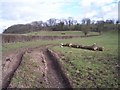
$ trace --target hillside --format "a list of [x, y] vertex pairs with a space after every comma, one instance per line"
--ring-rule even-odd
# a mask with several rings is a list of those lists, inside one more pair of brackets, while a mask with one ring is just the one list
[[98, 32], [100, 33], [104, 31], [114, 30], [120, 27], [120, 24], [116, 23], [112, 22], [114, 21], [109, 20], [103, 21], [104, 20], [98, 21], [97, 20], [94, 24], [90, 19], [86, 18], [87, 19], [82, 19], [85, 21], [81, 23], [77, 22], [75, 24], [75, 20], [66, 20], [62, 21], [61, 19], [57, 21], [53, 20], [55, 19], [50, 19], [45, 22], [41, 21], [35, 21], [30, 23], [24, 24], [19, 24], [13, 25], [4, 30], [3, 34], [4, 33], [17, 34], [21, 34], [34, 32], [41, 31], [84, 31], [82, 32], [86, 34], [90, 31]]

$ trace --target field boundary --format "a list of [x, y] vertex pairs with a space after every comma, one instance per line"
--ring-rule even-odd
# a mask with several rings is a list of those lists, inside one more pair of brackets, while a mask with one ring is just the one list
[[75, 38], [82, 37], [80, 36], [33, 36], [29, 35], [31, 36], [21, 35], [12, 35], [2, 34], [2, 43], [9, 43], [22, 42], [30, 41], [39, 40], [51, 40], [64, 39]]
[[14, 35], [10, 34], [2, 34], [2, 41], [3, 45], [5, 43], [10, 43], [23, 42], [33, 41], [40, 40], [52, 40], [65, 39], [77, 38], [81, 37], [82, 38], [96, 36], [100, 36], [98, 35], [94, 35], [80, 36], [76, 35], [75, 37], [75, 35], [71, 35], [67, 36], [68, 35], [64, 36], [40, 36], [28, 35], [30, 36], [24, 35], [18, 35], [12, 34]]

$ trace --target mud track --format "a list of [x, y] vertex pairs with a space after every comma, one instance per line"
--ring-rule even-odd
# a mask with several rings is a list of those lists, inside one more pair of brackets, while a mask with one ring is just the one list
[[19, 54], [19, 52], [15, 54], [11, 54], [4, 58], [2, 58], [6, 60], [3, 61], [2, 68], [2, 72], [3, 70], [2, 75], [3, 76], [2, 79], [3, 79], [2, 82], [2, 87], [4, 88], [8, 87], [13, 76], [15, 71], [16, 71], [20, 64], [21, 63], [24, 52], [24, 51], [20, 52]]
[[[33, 87], [38, 88], [68, 88], [72, 89], [72, 85], [71, 85], [70, 81], [66, 75], [58, 59], [58, 55], [52, 51], [47, 48], [50, 46], [47, 46], [45, 47], [36, 48], [32, 49], [24, 50], [20, 52], [10, 53], [12, 54], [7, 55], [7, 58], [3, 58], [6, 60], [3, 63], [3, 83], [2, 87], [5, 88], [35, 88]], [[33, 73], [37, 79], [35, 79], [33, 78], [34, 84], [28, 81], [33, 77], [30, 78], [28, 78], [24, 72], [25, 71], [20, 71], [20, 68], [23, 63], [27, 65], [24, 65], [30, 68], [29, 72]], [[13, 84], [12, 79], [18, 75], [18, 78], [21, 73], [25, 74], [23, 75], [25, 76], [21, 78], [28, 79], [24, 82], [27, 83], [29, 82], [29, 84], [25, 84], [22, 82], [18, 82], [14, 83]], [[27, 54], [28, 55], [30, 56], [30, 60], [26, 62], [25, 62], [24, 58]], [[34, 68], [32, 65], [31, 60], [35, 60], [33, 61], [36, 62], [37, 65]]]

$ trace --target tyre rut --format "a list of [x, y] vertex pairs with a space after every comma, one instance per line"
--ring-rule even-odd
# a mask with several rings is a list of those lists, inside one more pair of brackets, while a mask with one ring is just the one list
[[[23, 57], [26, 53], [27, 51], [27, 54], [31, 56], [31, 60], [32, 58], [37, 64], [37, 68], [35, 67], [29, 66], [27, 67], [31, 67], [31, 69], [32, 73], [36, 73], [39, 75], [35, 77], [38, 78], [40, 79], [32, 79], [39, 85], [37, 86], [33, 84], [32, 87], [30, 84], [26, 87], [30, 88], [34, 88], [34, 87], [38, 88], [42, 87], [47, 88], [71, 88], [72, 90], [72, 86], [71, 86], [69, 81], [65, 74], [64, 73], [61, 69], [61, 67], [57, 60], [57, 58], [53, 56], [47, 48], [51, 47], [51, 44], [50, 46], [42, 47], [38, 48], [38, 47], [33, 49], [29, 49], [23, 53], [22, 51], [22, 55]], [[10, 83], [12, 82], [12, 77], [13, 79], [16, 75], [20, 75], [17, 73], [20, 71], [19, 68], [22, 64], [20, 64], [21, 62], [26, 61], [22, 59], [24, 58], [20, 58], [20, 63], [18, 64], [15, 65], [17, 65], [16, 70], [13, 71], [15, 72], [11, 72], [12, 74], [11, 79], [9, 81], [5, 81], [9, 84], [5, 84], [4, 82], [3, 88], [18, 88], [22, 87], [25, 88], [25, 85], [19, 85], [23, 83], [18, 82], [19, 84]], [[11, 76], [5, 76], [8, 78]], [[16, 60], [18, 61], [18, 57]], [[4, 69], [3, 72], [5, 72]], [[27, 62], [26, 65], [28, 64]], [[8, 71], [7, 73], [9, 74]], [[4, 76], [4, 78], [3, 81], [5, 78]], [[23, 77], [26, 78], [28, 77]], [[28, 80], [29, 82], [29, 77]], [[35, 70], [32, 70], [33, 69]], [[21, 72], [22, 74], [22, 71]], [[40, 76], [41, 75], [43, 76]]]

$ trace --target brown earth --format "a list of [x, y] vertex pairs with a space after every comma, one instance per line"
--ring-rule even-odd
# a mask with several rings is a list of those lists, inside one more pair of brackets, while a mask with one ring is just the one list
[[[3, 55], [3, 88], [71, 88], [72, 90], [72, 86], [68, 77], [66, 76], [65, 71], [64, 71], [62, 66], [59, 61], [59, 55], [56, 53], [48, 49], [50, 47], [54, 45], [47, 45], [49, 46], [38, 47], [30, 49], [23, 49], [19, 51], [16, 51], [9, 53]], [[22, 78], [20, 79], [21, 81], [16, 82], [15, 79], [17, 80], [18, 78]]]
[[24, 51], [20, 52], [14, 53], [12, 53], [6, 56], [7, 57], [3, 56], [2, 70], [3, 71], [2, 74], [3, 72], [2, 77], [3, 75], [2, 80], [3, 78], [2, 83], [2, 87], [4, 88], [8, 86], [14, 74], [14, 73], [17, 69], [21, 62], [22, 57], [24, 53]]

